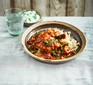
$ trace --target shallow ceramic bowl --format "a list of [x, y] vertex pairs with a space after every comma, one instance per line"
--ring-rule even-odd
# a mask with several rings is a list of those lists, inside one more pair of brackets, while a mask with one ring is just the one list
[[[40, 61], [48, 63], [62, 63], [67, 62], [74, 59], [78, 56], [79, 56], [80, 53], [84, 50], [86, 43], [86, 39], [83, 33], [76, 27], [67, 23], [55, 21], [47, 21], [45, 22], [41, 22], [33, 25], [28, 28], [23, 34], [21, 40], [22, 45], [26, 53], [32, 57]], [[71, 31], [72, 35], [80, 44], [79, 48], [77, 50], [75, 55], [69, 58], [57, 60], [51, 60], [38, 57], [31, 53], [28, 49], [27, 41], [28, 41], [31, 36], [37, 32], [39, 32], [39, 31], [47, 29], [48, 28], [59, 28], [61, 30], [62, 29], [66, 31]]]

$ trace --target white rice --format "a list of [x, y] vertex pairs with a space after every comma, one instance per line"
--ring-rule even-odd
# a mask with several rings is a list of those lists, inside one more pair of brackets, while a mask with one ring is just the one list
[[71, 47], [69, 48], [76, 51], [78, 47], [79, 43], [80, 42], [76, 42], [78, 41], [76, 40], [72, 37], [71, 36], [71, 32], [70, 31], [64, 32], [64, 30], [61, 30], [57, 28], [53, 30], [58, 31], [62, 34], [65, 34], [66, 36], [66, 38], [64, 39], [59, 40], [62, 42], [67, 42], [69, 47]]

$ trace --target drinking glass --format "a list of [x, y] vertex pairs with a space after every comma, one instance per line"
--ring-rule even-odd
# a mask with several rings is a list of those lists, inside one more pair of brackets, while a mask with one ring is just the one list
[[24, 23], [22, 14], [22, 10], [19, 8], [9, 8], [11, 9], [7, 9], [5, 12], [6, 20], [8, 27], [7, 29], [10, 34], [13, 35], [18, 35], [22, 33], [23, 29], [23, 23]]

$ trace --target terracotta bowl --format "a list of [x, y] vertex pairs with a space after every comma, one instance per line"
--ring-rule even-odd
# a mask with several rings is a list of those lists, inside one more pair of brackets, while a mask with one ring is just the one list
[[[80, 53], [84, 50], [86, 43], [86, 39], [84, 35], [78, 28], [74, 26], [64, 22], [52, 21], [47, 21], [43, 22], [37, 23], [31, 26], [24, 32], [22, 36], [21, 41], [23, 48], [27, 54], [36, 59], [43, 62], [50, 63], [62, 63], [67, 62], [74, 59], [78, 56], [79, 56]], [[40, 30], [45, 30], [47, 28], [57, 28], [62, 29], [66, 31], [71, 31], [72, 35], [80, 44], [79, 48], [77, 50], [75, 55], [69, 58], [57, 60], [51, 60], [38, 57], [31, 53], [28, 49], [27, 41], [28, 41], [31, 36], [37, 32], [42, 31]]]

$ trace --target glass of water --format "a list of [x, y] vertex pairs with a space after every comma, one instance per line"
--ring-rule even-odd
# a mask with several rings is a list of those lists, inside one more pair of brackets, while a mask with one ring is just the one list
[[23, 22], [24, 24], [23, 19], [22, 10], [19, 8], [9, 8], [11, 9], [7, 9], [5, 12], [6, 20], [8, 27], [8, 32], [12, 35], [18, 35], [22, 33], [23, 29]]

